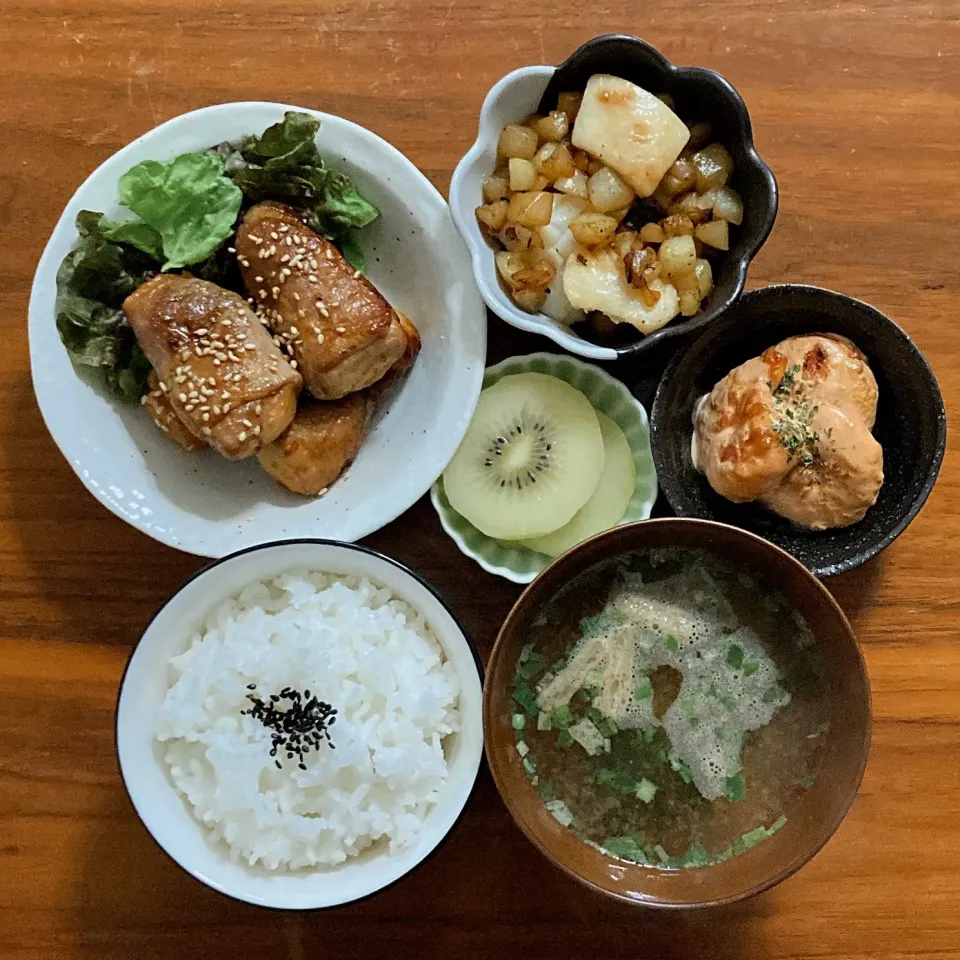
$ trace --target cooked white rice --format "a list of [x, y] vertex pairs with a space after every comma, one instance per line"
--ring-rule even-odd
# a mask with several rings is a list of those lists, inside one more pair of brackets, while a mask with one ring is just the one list
[[[297, 570], [252, 585], [215, 608], [183, 654], [171, 661], [174, 681], [160, 707], [157, 730], [174, 783], [215, 840], [227, 843], [232, 858], [274, 869], [338, 864], [380, 840], [394, 853], [414, 843], [448, 776], [442, 741], [459, 728], [458, 677], [420, 613], [388, 590], [368, 580]], [[339, 711], [330, 732], [334, 748], [324, 742], [304, 755], [305, 771], [281, 750], [281, 771], [270, 754], [272, 730], [242, 711], [250, 707], [248, 684], [265, 698], [289, 686], [326, 701]]]

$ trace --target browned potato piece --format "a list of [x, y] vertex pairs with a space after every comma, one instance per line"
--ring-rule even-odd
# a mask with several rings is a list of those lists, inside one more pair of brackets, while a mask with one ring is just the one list
[[692, 161], [696, 169], [697, 188], [698, 192], [703, 193], [715, 188], [724, 186], [732, 173], [734, 162], [730, 154], [722, 144], [714, 143], [693, 154]]
[[546, 141], [558, 142], [564, 139], [569, 131], [569, 120], [567, 114], [559, 110], [551, 111], [549, 115], [538, 120], [533, 126], [540, 138]]
[[531, 190], [537, 177], [537, 169], [532, 161], [524, 158], [509, 158], [509, 187], [511, 191], [517, 192]]
[[482, 192], [483, 198], [486, 203], [492, 203], [507, 197], [509, 186], [507, 179], [496, 175], [492, 175], [485, 178], [482, 183]]
[[552, 214], [553, 194], [541, 191], [528, 191], [514, 194], [510, 199], [507, 217], [509, 221], [530, 228], [545, 226], [550, 222]]
[[500, 154], [506, 157], [515, 157], [531, 160], [537, 150], [538, 138], [536, 132], [527, 127], [516, 124], [508, 124], [503, 129], [500, 136], [498, 146]]
[[583, 99], [583, 95], [582, 91], [562, 92], [558, 98], [558, 104], [557, 109], [568, 117], [570, 123], [574, 122], [579, 111]]
[[725, 251], [729, 249], [729, 230], [727, 222], [723, 220], [718, 220], [696, 226], [695, 236], [704, 243], [717, 249]]
[[507, 200], [499, 200], [495, 202], [477, 207], [475, 213], [481, 228], [487, 232], [496, 233], [502, 229], [506, 221], [506, 217], [509, 204]]
[[540, 148], [534, 158], [533, 164], [542, 176], [549, 182], [572, 176], [576, 171], [569, 149], [565, 144], [548, 142]]
[[605, 244], [613, 239], [619, 222], [613, 217], [598, 213], [589, 212], [580, 215], [571, 222], [569, 228], [577, 242], [588, 247], [597, 247]]

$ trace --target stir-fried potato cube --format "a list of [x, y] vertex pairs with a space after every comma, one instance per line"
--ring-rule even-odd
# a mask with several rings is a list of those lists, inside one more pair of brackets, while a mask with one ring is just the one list
[[701, 300], [709, 294], [713, 288], [713, 277], [711, 264], [706, 260], [701, 258], [696, 260], [694, 268], [694, 272], [697, 282], [698, 294]]
[[547, 142], [540, 148], [534, 158], [533, 162], [539, 173], [550, 182], [572, 176], [576, 171], [570, 151], [565, 143]]
[[588, 247], [596, 247], [601, 246], [612, 240], [618, 225], [618, 221], [612, 217], [597, 212], [589, 212], [581, 215], [570, 223], [570, 229], [578, 243]]
[[527, 127], [516, 124], [508, 124], [503, 129], [500, 136], [498, 146], [499, 152], [506, 157], [515, 157], [530, 160], [536, 152], [538, 141], [536, 132]]
[[719, 250], [725, 251], [729, 249], [729, 230], [727, 222], [723, 220], [717, 220], [698, 225], [695, 229], [695, 236], [704, 243]]
[[531, 190], [536, 180], [537, 171], [532, 161], [527, 159], [515, 157], [509, 160], [509, 182], [510, 190], [515, 192]]
[[519, 192], [510, 197], [507, 219], [514, 223], [531, 228], [544, 226], [550, 222], [552, 212], [553, 194], [542, 191]]
[[696, 169], [697, 183], [697, 191], [704, 194], [711, 189], [724, 186], [732, 173], [734, 162], [732, 157], [723, 145], [718, 143], [714, 143], [693, 154], [692, 161]]
[[583, 98], [583, 93], [578, 91], [573, 92], [566, 92], [559, 94], [557, 109], [568, 117], [570, 123], [574, 122], [579, 111]]
[[629, 206], [634, 200], [634, 191], [614, 171], [607, 167], [603, 167], [590, 177], [587, 184], [590, 202], [598, 212], [605, 213]]
[[681, 275], [693, 269], [697, 256], [692, 236], [683, 235], [683, 236], [668, 237], [660, 247], [658, 252], [659, 260], [663, 268], [669, 276]]
[[666, 236], [662, 227], [658, 223], [650, 222], [642, 226], [640, 233], [640, 238], [643, 242], [659, 244], [663, 242]]
[[708, 195], [712, 201], [713, 217], [718, 220], [725, 220], [738, 226], [742, 223], [744, 211], [743, 201], [738, 192], [727, 185], [710, 191]]
[[569, 131], [569, 120], [567, 114], [560, 110], [556, 110], [537, 121], [534, 128], [540, 138], [546, 141], [558, 142], [564, 139]]
[[483, 198], [486, 203], [492, 203], [507, 196], [509, 188], [508, 180], [502, 177], [495, 175], [491, 175], [483, 179], [482, 186], [482, 192]]
[[559, 179], [554, 182], [555, 189], [563, 193], [587, 199], [589, 195], [588, 190], [588, 179], [585, 173], [581, 170], [575, 169], [571, 176]]
[[505, 224], [509, 202], [505, 200], [497, 200], [495, 202], [477, 207], [475, 213], [481, 228], [491, 233], [498, 233]]

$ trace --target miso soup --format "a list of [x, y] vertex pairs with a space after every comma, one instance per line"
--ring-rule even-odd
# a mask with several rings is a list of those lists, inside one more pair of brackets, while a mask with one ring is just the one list
[[701, 866], [729, 859], [768, 837], [785, 824], [794, 798], [812, 785], [818, 773], [828, 724], [823, 673], [813, 636], [799, 613], [770, 586], [730, 568], [704, 551], [656, 549], [595, 566], [569, 584], [543, 609], [520, 656], [515, 671], [513, 729], [525, 770], [554, 817], [585, 841], [618, 858], [667, 869]]

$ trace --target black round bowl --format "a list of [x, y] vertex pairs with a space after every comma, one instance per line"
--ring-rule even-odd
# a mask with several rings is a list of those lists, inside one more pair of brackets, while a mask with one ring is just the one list
[[731, 185], [741, 193], [744, 203], [744, 222], [731, 230], [731, 249], [714, 261], [714, 287], [695, 316], [687, 319], [680, 317], [645, 338], [633, 331], [618, 331], [616, 337], [634, 336], [640, 339], [602, 341], [585, 322], [575, 329], [583, 338], [614, 348], [620, 357], [635, 356], [666, 340], [685, 336], [710, 324], [738, 298], [743, 291], [748, 267], [773, 228], [778, 206], [777, 184], [773, 173], [755, 149], [749, 112], [741, 96], [723, 76], [706, 68], [675, 66], [653, 47], [636, 37], [624, 35], [603, 35], [588, 41], [558, 67], [545, 91], [540, 104], [541, 112], [555, 108], [559, 92], [583, 89], [592, 74], [607, 73], [635, 83], [656, 94], [667, 93], [673, 97], [680, 118], [707, 121], [713, 126], [716, 137], [732, 154], [735, 164]]
[[[761, 535], [792, 554], [819, 577], [833, 575], [857, 566], [882, 551], [899, 536], [920, 510], [936, 482], [946, 446], [946, 414], [937, 381], [925, 358], [902, 329], [869, 304], [822, 288], [798, 285], [776, 285], [747, 293], [682, 354], [670, 361], [657, 392], [651, 414], [652, 449], [662, 492], [677, 515], [725, 522]], [[820, 332], [849, 337], [866, 356], [878, 382], [879, 398], [874, 435], [883, 447], [885, 479], [877, 501], [860, 522], [846, 528], [817, 532], [805, 532], [757, 504], [735, 504], [717, 495], [692, 464], [690, 447], [694, 403], [736, 366], [789, 336]]]

